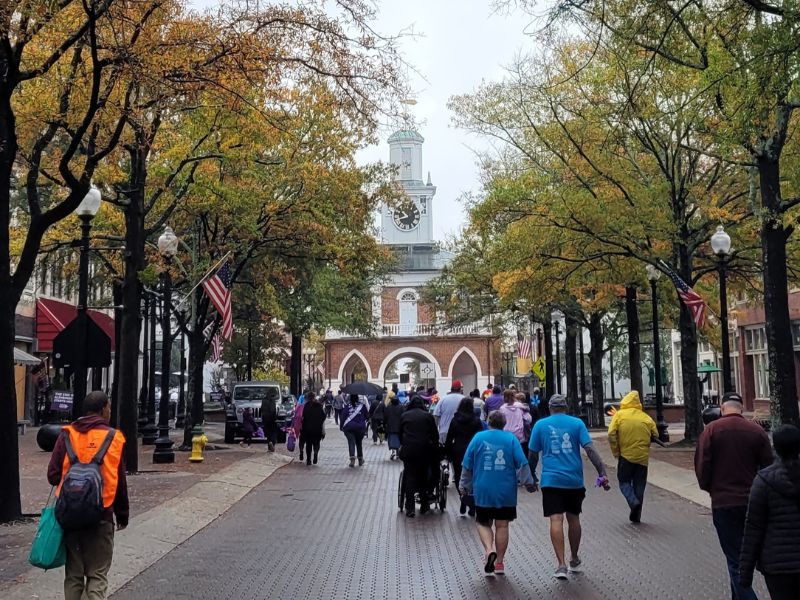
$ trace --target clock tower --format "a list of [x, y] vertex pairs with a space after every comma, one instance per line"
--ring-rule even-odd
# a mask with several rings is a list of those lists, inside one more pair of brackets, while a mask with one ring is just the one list
[[408, 200], [393, 208], [383, 205], [381, 209], [381, 220], [382, 242], [389, 245], [432, 244], [433, 240], [432, 213], [432, 201], [437, 189], [432, 185], [429, 174], [425, 183], [422, 177], [422, 145], [425, 139], [415, 130], [398, 130], [387, 139], [390, 146], [390, 162], [396, 169], [395, 180], [404, 190]]

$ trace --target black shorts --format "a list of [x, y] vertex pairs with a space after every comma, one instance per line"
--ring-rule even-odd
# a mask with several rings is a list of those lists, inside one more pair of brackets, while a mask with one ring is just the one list
[[543, 510], [545, 518], [553, 515], [567, 513], [578, 515], [582, 512], [582, 504], [585, 497], [585, 488], [573, 488], [573, 489], [549, 487], [541, 488], [543, 503]]
[[494, 520], [501, 520], [512, 521], [516, 519], [517, 514], [516, 507], [502, 507], [498, 508], [492, 507], [486, 507], [476, 506], [475, 509], [477, 522], [484, 525], [489, 525]]

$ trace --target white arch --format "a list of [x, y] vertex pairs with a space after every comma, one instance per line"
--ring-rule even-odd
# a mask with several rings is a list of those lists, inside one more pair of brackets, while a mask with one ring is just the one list
[[367, 378], [370, 382], [372, 378], [371, 368], [369, 363], [363, 354], [358, 349], [352, 349], [345, 357], [340, 364], [338, 375], [338, 381], [343, 382], [344, 370], [350, 359], [354, 355], [360, 358], [366, 369], [367, 374]]
[[387, 355], [382, 362], [378, 372], [378, 380], [383, 381], [385, 377], [385, 372], [389, 365], [397, 358], [405, 354], [415, 354], [423, 356], [430, 362], [434, 364], [436, 378], [442, 378], [442, 373], [439, 363], [431, 353], [419, 347], [403, 347], [395, 350]]
[[419, 301], [419, 293], [415, 288], [408, 287], [401, 289], [398, 293], [396, 297], [397, 300], [400, 301], [403, 295], [407, 293], [410, 293], [414, 295], [414, 301], [417, 302]]
[[455, 364], [457, 360], [461, 355], [465, 353], [471, 357], [475, 365], [478, 379], [479, 378], [483, 377], [481, 366], [480, 362], [476, 356], [468, 347], [464, 346], [455, 353], [449, 365], [448, 372], [448, 378], [452, 379], [453, 375], [453, 369]]

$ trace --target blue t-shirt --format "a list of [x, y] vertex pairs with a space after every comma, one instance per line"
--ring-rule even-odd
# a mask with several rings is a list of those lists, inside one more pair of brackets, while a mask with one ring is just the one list
[[463, 468], [471, 471], [473, 492], [476, 506], [497, 508], [506, 507], [515, 507], [517, 503], [517, 470], [528, 464], [520, 443], [512, 433], [495, 429], [476, 433], [468, 446], [463, 461]]
[[581, 456], [581, 447], [592, 442], [588, 430], [580, 419], [564, 414], [556, 414], [537, 421], [533, 428], [528, 449], [542, 454], [542, 470], [540, 486], [573, 489], [584, 487], [583, 466]]

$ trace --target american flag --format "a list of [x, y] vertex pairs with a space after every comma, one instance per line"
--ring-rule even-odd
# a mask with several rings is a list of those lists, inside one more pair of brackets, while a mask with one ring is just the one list
[[230, 268], [227, 262], [217, 271], [217, 273], [203, 281], [202, 285], [207, 295], [222, 318], [221, 335], [226, 340], [230, 340], [233, 332], [231, 299], [232, 277]]
[[[211, 340], [211, 362], [216, 363], [220, 361], [223, 345], [219, 330], [218, 329]], [[214, 328], [214, 321], [205, 328], [204, 333], [207, 340]]]
[[529, 358], [531, 355], [531, 344], [530, 340], [525, 338], [519, 331], [517, 334], [518, 341], [517, 344], [517, 354], [519, 358]]
[[706, 304], [702, 297], [698, 294], [685, 282], [681, 279], [677, 273], [666, 265], [662, 263], [662, 267], [666, 270], [674, 285], [681, 300], [692, 313], [694, 322], [699, 329], [704, 326], [706, 318]]

